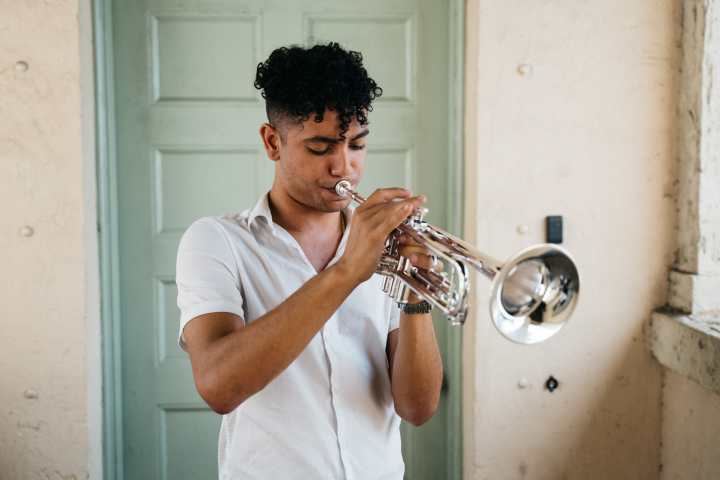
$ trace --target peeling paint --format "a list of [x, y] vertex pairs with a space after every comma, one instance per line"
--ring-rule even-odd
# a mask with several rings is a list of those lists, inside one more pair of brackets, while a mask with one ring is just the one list
[[706, 315], [684, 315], [676, 313], [657, 311], [652, 314], [652, 353], [659, 362], [669, 368], [686, 376], [708, 389], [720, 394], [720, 332], [717, 328], [720, 323], [720, 316]]

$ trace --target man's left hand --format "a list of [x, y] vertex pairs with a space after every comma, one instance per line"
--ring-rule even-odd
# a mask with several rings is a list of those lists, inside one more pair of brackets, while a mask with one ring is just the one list
[[[427, 270], [431, 269], [437, 273], [443, 269], [443, 262], [435, 257], [431, 251], [423, 247], [413, 239], [406, 235], [401, 235], [399, 239], [400, 242], [399, 251], [402, 256], [408, 259], [413, 266]], [[416, 303], [420, 298], [413, 291], [411, 294], [410, 303]]]

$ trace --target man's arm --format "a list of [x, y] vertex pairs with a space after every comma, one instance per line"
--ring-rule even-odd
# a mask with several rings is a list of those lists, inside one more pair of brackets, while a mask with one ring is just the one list
[[397, 202], [390, 200], [409, 197], [409, 192], [402, 189], [383, 189], [374, 193], [354, 213], [345, 253], [337, 263], [315, 276], [275, 309], [246, 325], [235, 315], [230, 313], [213, 313], [197, 317], [185, 326], [184, 333], [198, 392], [213, 410], [222, 414], [230, 412], [249, 397], [261, 390], [291, 364], [307, 346], [323, 325], [357, 286], [371, 277], [377, 267], [386, 236], [409, 215], [412, 209], [425, 202], [425, 197], [416, 197]]
[[417, 426], [424, 424], [432, 417], [438, 406], [443, 375], [442, 361], [437, 343], [431, 314], [409, 314], [401, 313], [399, 328], [390, 332], [388, 336], [387, 350], [393, 397], [396, 413], [410, 424]]
[[[392, 386], [392, 392], [396, 413], [410, 424], [418, 426], [428, 421], [435, 412], [438, 406], [443, 376], [443, 366], [436, 338], [431, 314], [410, 314], [400, 313], [400, 327], [389, 333], [387, 344], [388, 363]], [[429, 251], [404, 235], [400, 239], [400, 253], [418, 268], [441, 270], [443, 263], [430, 260]], [[412, 291], [408, 303], [418, 303], [422, 300]]]
[[198, 392], [214, 411], [223, 414], [233, 411], [240, 403], [261, 390], [291, 364], [307, 346], [324, 324], [354, 289], [342, 267], [336, 264], [314, 277], [279, 306], [265, 315], [244, 326], [237, 328], [243, 322], [233, 313], [212, 313], [198, 317], [186, 325], [184, 332]]

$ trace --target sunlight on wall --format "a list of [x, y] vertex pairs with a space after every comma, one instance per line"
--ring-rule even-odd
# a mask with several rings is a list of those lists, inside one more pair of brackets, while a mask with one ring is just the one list
[[[466, 231], [473, 230], [478, 247], [497, 258], [505, 258], [524, 246], [544, 241], [544, 218], [549, 215], [564, 215], [566, 247], [576, 258], [582, 277], [580, 301], [572, 321], [555, 337], [534, 347], [511, 344], [494, 330], [487, 313], [488, 284], [479, 278], [474, 337], [466, 341], [465, 396], [466, 453], [465, 478], [481, 479], [526, 478], [643, 479], [659, 478], [661, 438], [661, 366], [649, 355], [649, 312], [665, 303], [668, 271], [676, 248], [676, 220], [674, 190], [677, 135], [675, 117], [679, 79], [680, 1], [530, 2], [492, 0], [468, 3], [469, 42], [478, 42], [468, 46], [468, 69], [468, 117], [475, 115], [475, 132], [465, 130], [474, 149], [468, 156], [468, 199]], [[543, 385], [551, 374], [561, 382], [552, 394]], [[521, 224], [530, 227], [527, 235], [517, 232]], [[519, 379], [528, 379], [528, 388], [518, 388]]]

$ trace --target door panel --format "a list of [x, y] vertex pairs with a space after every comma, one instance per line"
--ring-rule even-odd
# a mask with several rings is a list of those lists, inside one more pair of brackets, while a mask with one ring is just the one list
[[[264, 103], [253, 83], [256, 66], [277, 47], [307, 40], [338, 41], [345, 47], [363, 52], [366, 68], [384, 91], [372, 111], [366, 168], [358, 190], [366, 196], [379, 187], [402, 186], [428, 196], [429, 222], [446, 229], [448, 150], [448, 3], [434, 0], [367, 0], [360, 5], [367, 14], [357, 12], [358, 3], [332, 0], [126, 0], [114, 2], [113, 16], [115, 68], [119, 219], [124, 461], [125, 479], [217, 479], [217, 439], [221, 417], [210, 410], [196, 392], [187, 355], [177, 348], [179, 311], [176, 305], [175, 262], [178, 244], [185, 229], [201, 216], [237, 213], [252, 206], [272, 184], [275, 164], [266, 158], [257, 129], [266, 121]], [[420, 429], [402, 425], [406, 477], [416, 480], [445, 478], [446, 464], [447, 395], [444, 389], [437, 415]], [[440, 347], [445, 346], [447, 323], [442, 315], [435, 320]]]
[[170, 406], [160, 409], [161, 431], [161, 448], [163, 452], [162, 480], [193, 480], [218, 478], [218, 466], [217, 455], [210, 455], [206, 445], [216, 443], [220, 426], [220, 417], [208, 409], [191, 406]]

